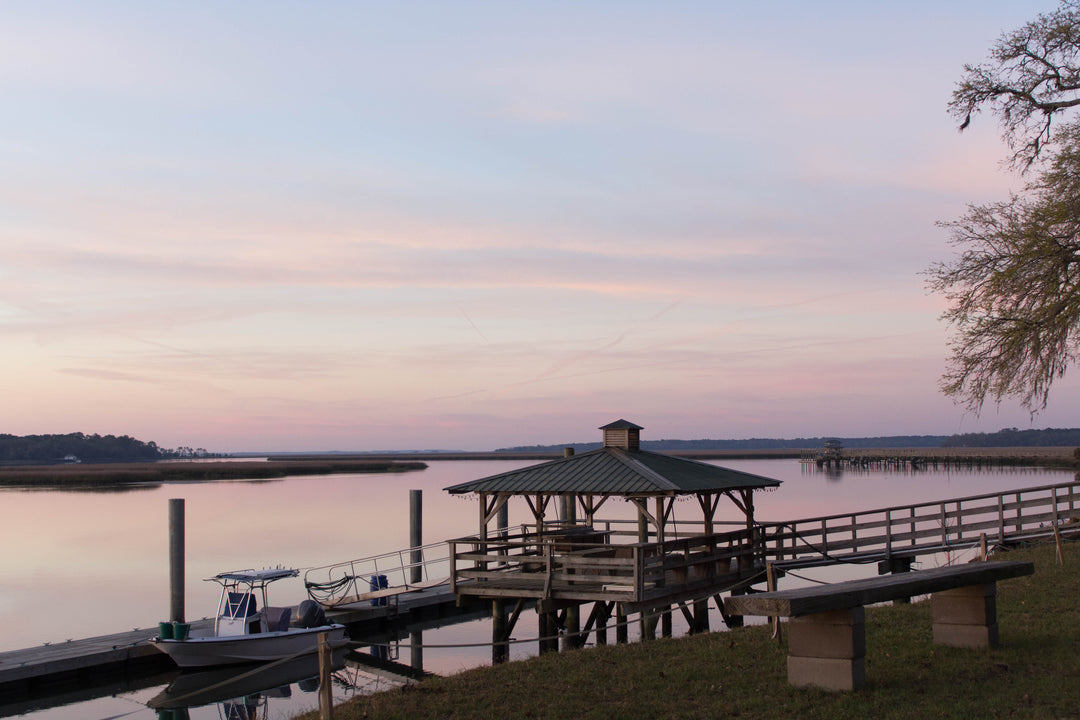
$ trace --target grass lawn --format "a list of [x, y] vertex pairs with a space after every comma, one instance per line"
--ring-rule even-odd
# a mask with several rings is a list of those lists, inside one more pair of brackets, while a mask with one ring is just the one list
[[1080, 544], [1065, 543], [1064, 566], [1057, 564], [1054, 545], [1008, 551], [999, 558], [1035, 561], [1036, 575], [999, 582], [997, 599], [1001, 646], [993, 650], [964, 650], [932, 645], [928, 602], [866, 609], [866, 688], [854, 693], [837, 693], [788, 687], [786, 680], [786, 644], [772, 639], [767, 625], [695, 636], [548, 654], [527, 660], [477, 669], [355, 699], [334, 711], [335, 720], [409, 718], [483, 719], [696, 718], [950, 718], [1080, 718]]

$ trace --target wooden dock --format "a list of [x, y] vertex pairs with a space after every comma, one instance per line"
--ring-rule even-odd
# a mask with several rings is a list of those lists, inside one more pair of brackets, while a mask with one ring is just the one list
[[[6, 705], [11, 702], [70, 690], [75, 687], [106, 686], [134, 678], [159, 675], [176, 669], [171, 660], [148, 643], [149, 639], [157, 635], [157, 628], [147, 628], [77, 640], [0, 653], [0, 703]], [[210, 620], [192, 622], [193, 629], [204, 629], [213, 625]]]
[[[172, 660], [148, 643], [159, 631], [154, 627], [0, 653], [0, 716], [21, 713], [40, 707], [42, 698], [49, 697], [49, 705], [63, 704], [165, 682], [176, 667]], [[390, 598], [382, 605], [372, 605], [370, 601], [342, 606], [327, 613], [329, 620], [347, 625], [351, 642], [359, 644], [383, 644], [400, 638], [413, 631], [483, 618], [490, 612], [490, 604], [465, 602], [460, 604], [447, 585]], [[214, 620], [206, 619], [191, 622], [193, 631], [209, 631]]]

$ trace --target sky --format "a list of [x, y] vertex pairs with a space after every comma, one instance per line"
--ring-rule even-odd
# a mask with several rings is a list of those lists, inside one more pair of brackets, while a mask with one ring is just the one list
[[949, 352], [944, 299], [927, 292], [923, 271], [955, 253], [938, 221], [958, 218], [969, 204], [1006, 199], [1024, 180], [1001, 167], [1006, 151], [992, 117], [982, 115], [961, 135], [945, 109], [964, 64], [982, 62], [997, 37], [1057, 5], [1027, 0], [747, 2], [291, 2], [35, 2], [0, 5], [0, 430], [15, 435], [77, 432], [128, 435], [166, 447], [202, 447], [212, 451], [469, 449], [599, 440], [598, 426], [623, 417], [644, 427], [643, 438], [855, 437], [1080, 426], [1077, 372], [1055, 383], [1048, 408], [1034, 417], [1013, 401], [972, 414], [939, 391]]

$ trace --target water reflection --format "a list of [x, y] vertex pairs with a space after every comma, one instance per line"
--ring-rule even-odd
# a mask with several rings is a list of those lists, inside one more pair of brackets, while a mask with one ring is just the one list
[[[204, 670], [179, 672], [165, 688], [147, 702], [147, 706], [157, 711], [158, 718], [189, 718], [189, 709], [218, 704], [222, 717], [244, 719], [265, 716], [269, 698], [291, 698], [293, 682], [304, 692], [317, 693], [319, 686], [319, 661], [317, 655], [311, 654], [284, 662], [254, 663]], [[331, 668], [335, 671], [345, 668], [346, 648], [334, 651]]]

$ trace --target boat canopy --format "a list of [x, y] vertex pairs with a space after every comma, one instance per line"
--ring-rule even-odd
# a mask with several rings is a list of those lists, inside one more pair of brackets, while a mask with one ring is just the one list
[[251, 584], [264, 584], [281, 579], [298, 576], [300, 572], [296, 569], [282, 568], [269, 568], [257, 570], [252, 569], [224, 572], [210, 578], [206, 578], [207, 581], [214, 581], [223, 584], [230, 582], [237, 582]]

